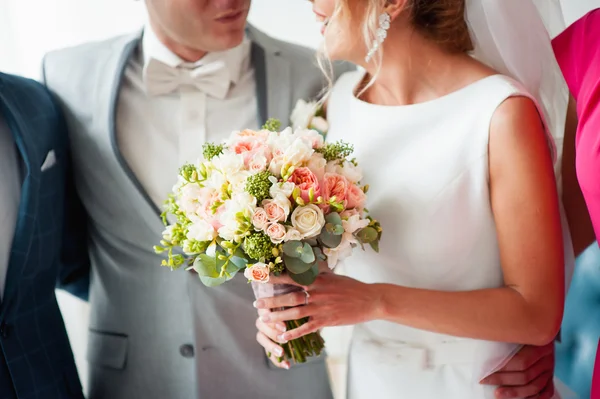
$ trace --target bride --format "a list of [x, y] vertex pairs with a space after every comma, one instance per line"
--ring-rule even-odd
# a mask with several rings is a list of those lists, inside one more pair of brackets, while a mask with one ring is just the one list
[[[422, 0], [315, 0], [315, 12], [324, 20], [325, 52], [330, 60], [348, 60], [364, 68], [340, 77], [328, 97], [329, 141], [344, 140], [354, 144], [356, 156], [371, 187], [368, 199], [369, 213], [381, 221], [384, 230], [379, 253], [356, 251], [346, 262], [347, 277], [323, 273], [304, 295], [290, 295], [256, 301], [259, 309], [298, 306], [284, 311], [263, 313], [259, 329], [276, 341], [290, 340], [327, 326], [355, 325], [349, 357], [348, 396], [352, 398], [468, 399], [493, 397], [493, 390], [478, 384], [481, 379], [504, 365], [520, 348], [519, 344], [545, 345], [553, 341], [560, 327], [565, 293], [565, 258], [570, 262], [569, 242], [564, 243], [560, 209], [553, 166], [557, 153], [552, 135], [561, 137], [561, 110], [551, 101], [559, 101], [559, 80], [552, 76], [555, 60], [535, 58], [551, 45], [532, 2], [520, 0]], [[310, 322], [295, 330], [277, 334], [268, 324], [310, 316]], [[493, 22], [505, 16], [504, 35], [518, 51], [508, 52], [493, 32]], [[531, 34], [538, 26], [545, 39]], [[530, 7], [538, 18], [528, 20]]]

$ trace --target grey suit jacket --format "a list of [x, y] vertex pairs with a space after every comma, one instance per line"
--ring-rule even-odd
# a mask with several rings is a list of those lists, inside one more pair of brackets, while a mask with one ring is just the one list
[[[184, 271], [172, 272], [160, 266], [161, 258], [151, 249], [159, 241], [163, 227], [156, 208], [124, 160], [117, 145], [115, 116], [118, 106], [121, 79], [129, 59], [140, 42], [141, 33], [49, 53], [44, 60], [44, 80], [62, 102], [70, 131], [77, 188], [89, 216], [90, 238], [89, 246], [92, 263], [90, 295], [91, 315], [88, 350], [90, 366], [89, 397], [93, 399], [183, 399], [272, 398], [311, 399], [330, 398], [331, 394], [324, 359], [320, 358], [287, 371], [273, 368], [256, 340], [254, 298], [250, 287], [242, 276], [219, 288], [205, 288], [193, 274]], [[314, 97], [323, 88], [324, 80], [316, 65], [313, 51], [277, 41], [251, 28], [249, 33], [253, 43], [252, 56], [257, 78], [258, 111], [261, 121], [273, 116], [287, 122], [297, 99]], [[203, 306], [190, 307], [192, 301]]]

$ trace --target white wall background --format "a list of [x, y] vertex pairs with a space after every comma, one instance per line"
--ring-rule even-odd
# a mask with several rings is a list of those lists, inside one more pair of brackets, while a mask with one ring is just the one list
[[[144, 23], [145, 15], [142, 1], [130, 0], [0, 0], [0, 71], [37, 78], [42, 57], [48, 51], [92, 40], [98, 40], [122, 33], [133, 31]], [[311, 7], [309, 2], [304, 0], [253, 0], [253, 6], [250, 18], [251, 22], [268, 33], [279, 38], [314, 47], [318, 45], [320, 38], [317, 25], [310, 11]], [[76, 356], [76, 360], [85, 384], [87, 365], [85, 361], [86, 335], [88, 320], [88, 309], [86, 304], [63, 293], [59, 293], [59, 298]], [[566, 21], [570, 23], [593, 8], [600, 7], [600, 0], [562, 0]], [[348, 330], [337, 330], [328, 333], [330, 352], [343, 358], [345, 337]], [[342, 374], [344, 368], [333, 370]]]

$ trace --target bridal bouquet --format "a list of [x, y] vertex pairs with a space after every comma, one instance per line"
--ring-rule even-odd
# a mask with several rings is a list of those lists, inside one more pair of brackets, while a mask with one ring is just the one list
[[[228, 141], [220, 144], [205, 143], [201, 161], [181, 167], [177, 183], [167, 201], [163, 221], [167, 227], [160, 245], [155, 247], [155, 252], [168, 254], [162, 265], [174, 269], [184, 266], [195, 271], [206, 286], [214, 287], [226, 282], [241, 272], [251, 281], [256, 297], [280, 295], [300, 289], [294, 286], [267, 284], [271, 276], [286, 273], [299, 285], [311, 285], [319, 273], [318, 262], [326, 262], [330, 268], [349, 255], [354, 247], [368, 245], [377, 251], [381, 232], [380, 224], [366, 215], [365, 204], [367, 187], [359, 184], [362, 177], [356, 162], [349, 158], [354, 149], [344, 142], [325, 144], [322, 135], [315, 130], [288, 128], [280, 132], [280, 123], [271, 119], [260, 131], [246, 130], [233, 133]], [[307, 357], [320, 354], [325, 344], [319, 334], [312, 334], [284, 345], [286, 360], [303, 363]], [[288, 321], [288, 330], [302, 325], [306, 320]]]

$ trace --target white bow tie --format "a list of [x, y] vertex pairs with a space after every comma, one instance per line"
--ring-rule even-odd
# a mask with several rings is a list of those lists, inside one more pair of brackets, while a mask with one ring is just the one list
[[225, 98], [230, 88], [230, 76], [227, 68], [224, 62], [219, 61], [197, 67], [193, 69], [187, 69], [184, 67], [172, 67], [159, 61], [151, 58], [144, 70], [144, 78], [147, 94], [157, 96], [167, 94], [177, 90], [180, 86], [187, 86], [194, 87], [210, 96], [221, 100]]

